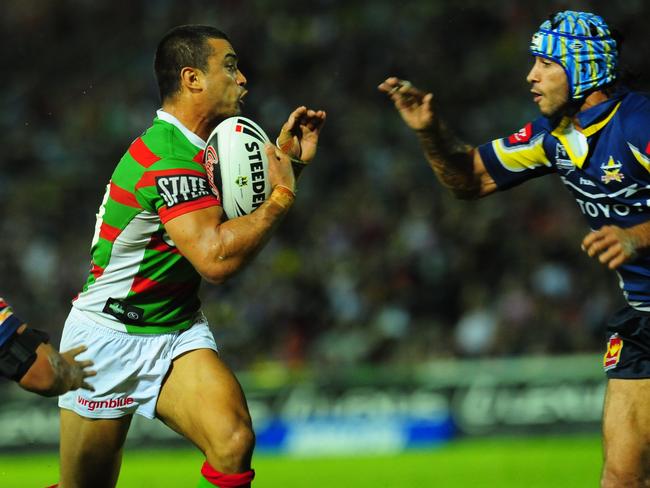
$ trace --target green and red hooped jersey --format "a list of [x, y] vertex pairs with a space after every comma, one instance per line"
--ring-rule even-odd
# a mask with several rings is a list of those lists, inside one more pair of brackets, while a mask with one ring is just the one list
[[74, 307], [88, 314], [95, 320], [110, 327], [131, 333], [155, 334], [179, 330], [189, 327], [200, 308], [198, 293], [201, 278], [188, 260], [182, 256], [166, 232], [164, 224], [174, 218], [190, 212], [221, 204], [217, 189], [209, 179], [202, 162], [206, 143], [169, 113], [159, 110], [151, 128], [133, 142], [118, 164], [109, 183], [98, 213], [91, 251], [92, 258], [90, 274], [82, 291], [73, 302]]

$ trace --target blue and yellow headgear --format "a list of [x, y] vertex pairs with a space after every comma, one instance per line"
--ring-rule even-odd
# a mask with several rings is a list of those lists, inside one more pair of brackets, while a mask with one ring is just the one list
[[533, 55], [547, 58], [560, 64], [567, 74], [570, 95], [573, 100], [581, 100], [590, 92], [613, 82], [616, 78], [618, 55], [617, 43], [612, 37], [609, 27], [600, 16], [591, 13], [571, 11], [559, 12], [543, 23], [532, 38], [530, 50]]

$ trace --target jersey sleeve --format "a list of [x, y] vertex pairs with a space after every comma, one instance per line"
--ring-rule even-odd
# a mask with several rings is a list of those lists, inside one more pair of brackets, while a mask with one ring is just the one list
[[7, 343], [17, 330], [23, 323], [21, 319], [14, 315], [11, 307], [0, 297], [0, 347]]
[[499, 190], [504, 190], [510, 188], [530, 179], [554, 172], [555, 168], [545, 149], [545, 144], [548, 133], [541, 124], [536, 121], [527, 124], [521, 129], [508, 137], [497, 139], [491, 142], [481, 145], [478, 149], [487, 171], [496, 183]]
[[136, 187], [136, 198], [143, 208], [159, 215], [162, 223], [164, 224], [174, 218], [190, 212], [214, 206], [220, 206], [221, 202], [217, 193], [211, 186], [205, 168], [198, 162], [167, 159], [158, 162], [150, 167], [142, 176]]

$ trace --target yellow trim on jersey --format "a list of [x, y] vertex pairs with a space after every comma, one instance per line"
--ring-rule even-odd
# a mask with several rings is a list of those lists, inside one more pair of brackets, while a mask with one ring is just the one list
[[0, 324], [1, 324], [7, 319], [11, 316], [13, 315], [12, 309], [9, 307], [8, 307], [2, 311], [0, 311]]
[[650, 172], [650, 158], [649, 158], [643, 154], [640, 150], [630, 143], [628, 141], [628, 145], [637, 161], [649, 172]]
[[617, 111], [619, 108], [622, 102], [619, 102], [610, 113], [606, 118], [597, 123], [585, 128], [580, 131], [587, 137], [588, 137], [594, 134], [608, 123]]
[[[588, 155], [588, 150], [581, 154], [577, 153], [567, 136], [572, 131], [567, 131], [567, 129], [571, 124], [571, 119], [567, 117], [564, 117], [558, 126], [553, 130], [551, 134], [560, 140], [566, 150], [568, 155], [575, 166], [581, 169]], [[607, 117], [597, 123], [577, 131], [577, 132], [586, 138], [594, 134], [605, 126], [612, 118], [620, 107], [621, 103], [620, 101], [612, 110]]]
[[521, 144], [511, 147], [506, 147], [502, 139], [497, 139], [492, 142], [493, 149], [502, 166], [512, 172], [519, 172], [541, 166], [551, 166], [551, 162], [547, 158], [543, 147], [544, 133], [540, 133], [531, 139], [529, 143], [525, 144]]

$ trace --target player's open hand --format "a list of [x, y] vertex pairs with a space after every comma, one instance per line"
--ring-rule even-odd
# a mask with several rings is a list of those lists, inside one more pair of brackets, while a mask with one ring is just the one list
[[60, 366], [62, 370], [62, 380], [64, 391], [74, 390], [81, 388], [94, 391], [94, 388], [85, 380], [89, 377], [95, 376], [96, 372], [87, 368], [92, 367], [93, 362], [89, 360], [76, 361], [76, 356], [87, 350], [86, 346], [79, 346], [60, 354], [64, 361]]
[[637, 257], [638, 240], [632, 231], [609, 225], [601, 227], [599, 230], [590, 232], [582, 241], [582, 249], [591, 257], [596, 257], [604, 265], [613, 270], [623, 264], [631, 261]]
[[433, 124], [434, 120], [433, 94], [424, 92], [414, 87], [410, 82], [393, 77], [389, 77], [377, 87], [378, 89], [389, 96], [403, 119], [410, 128], [417, 131], [426, 130]]
[[277, 142], [278, 147], [286, 154], [292, 158], [307, 163], [313, 160], [316, 154], [320, 132], [325, 122], [326, 116], [326, 112], [322, 110], [314, 110], [301, 106], [294, 110], [290, 115], [287, 121], [283, 126], [278, 137]]

